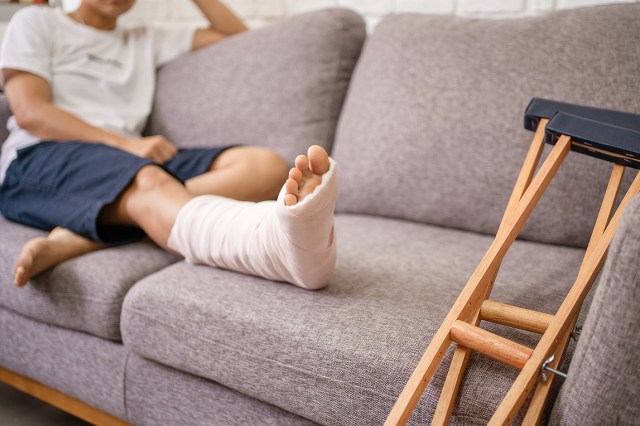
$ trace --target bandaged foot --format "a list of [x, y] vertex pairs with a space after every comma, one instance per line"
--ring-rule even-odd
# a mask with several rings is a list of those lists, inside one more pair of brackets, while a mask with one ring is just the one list
[[333, 273], [336, 259], [336, 245], [333, 227], [335, 206], [338, 193], [338, 181], [335, 163], [320, 146], [311, 146], [307, 156], [296, 157], [296, 167], [291, 170], [277, 200], [255, 203], [238, 201], [214, 195], [199, 196], [188, 202], [180, 211], [171, 232], [168, 243], [169, 248], [183, 255], [188, 262], [213, 266], [278, 281], [285, 281], [310, 290], [320, 289], [328, 283]]

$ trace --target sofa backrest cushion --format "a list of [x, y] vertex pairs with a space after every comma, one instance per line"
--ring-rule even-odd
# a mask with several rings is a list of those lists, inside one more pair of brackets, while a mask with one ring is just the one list
[[316, 144], [330, 148], [334, 138], [336, 125], [352, 72], [366, 36], [364, 21], [359, 15], [345, 9], [329, 9], [296, 16], [268, 27], [235, 36], [170, 63], [159, 71], [157, 92], [154, 107], [146, 134], [162, 134], [179, 146], [188, 147], [245, 144], [271, 146], [291, 162], [297, 154], [304, 153], [309, 145]]
[[[380, 215], [485, 233], [495, 233], [533, 135], [523, 129], [523, 113], [532, 96], [640, 113], [640, 4], [604, 6], [562, 11], [538, 17], [504, 20], [482, 20], [451, 17], [416, 15], [391, 16], [383, 20], [366, 43], [353, 77], [338, 129], [333, 154], [341, 168], [341, 193], [338, 211]], [[572, 152], [520, 236], [530, 240], [577, 246], [586, 245], [611, 168], [611, 164]]]
[[4, 94], [0, 94], [0, 148], [8, 136], [9, 132], [7, 128], [7, 123], [12, 114], [7, 96]]

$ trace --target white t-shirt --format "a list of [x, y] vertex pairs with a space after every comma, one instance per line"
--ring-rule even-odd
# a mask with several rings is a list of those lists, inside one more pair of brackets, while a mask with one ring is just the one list
[[[140, 137], [151, 110], [155, 88], [156, 68], [191, 49], [194, 29], [177, 29], [141, 27], [128, 28], [119, 26], [110, 31], [99, 30], [76, 22], [57, 8], [33, 6], [21, 10], [14, 15], [5, 33], [0, 56], [0, 68], [9, 68], [30, 72], [47, 80], [51, 88], [53, 104], [95, 126], [129, 137]], [[3, 145], [0, 157], [0, 185], [4, 179], [7, 168], [16, 157], [17, 150], [37, 143], [41, 140], [18, 126], [14, 116], [6, 123], [10, 134]]]

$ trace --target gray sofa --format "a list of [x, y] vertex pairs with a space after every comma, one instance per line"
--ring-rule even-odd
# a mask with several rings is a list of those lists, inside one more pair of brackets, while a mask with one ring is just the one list
[[[367, 38], [362, 18], [350, 11], [335, 9], [301, 15], [264, 29], [238, 36], [170, 63], [159, 72], [157, 97], [148, 132], [163, 134], [180, 146], [240, 143], [272, 146], [290, 160], [312, 143], [326, 146], [340, 166], [341, 190], [336, 221], [339, 255], [335, 276], [325, 289], [315, 292], [227, 271], [190, 265], [147, 242], [112, 248], [66, 262], [34, 279], [25, 289], [14, 288], [10, 279], [13, 261], [24, 241], [46, 233], [0, 219], [0, 366], [45, 384], [127, 422], [142, 425], [324, 424], [331, 425], [381, 425], [437, 328], [491, 242], [532, 136], [521, 127], [524, 107], [535, 96], [640, 113], [640, 3], [569, 10], [538, 17], [510, 20], [478, 20], [440, 16], [408, 15], [388, 16]], [[640, 417], [640, 309], [640, 200], [636, 198], [625, 213], [598, 284], [581, 314], [582, 338], [571, 346], [564, 367], [570, 374], [548, 407], [548, 422], [565, 425], [634, 424]], [[495, 300], [554, 313], [576, 275], [611, 165], [572, 152], [500, 269], [494, 292]], [[473, 355], [451, 423], [465, 425], [486, 423], [517, 371], [477, 354]], [[441, 365], [409, 423], [422, 425], [430, 421], [446, 371]], [[536, 336], [489, 325], [491, 329], [533, 347]]]

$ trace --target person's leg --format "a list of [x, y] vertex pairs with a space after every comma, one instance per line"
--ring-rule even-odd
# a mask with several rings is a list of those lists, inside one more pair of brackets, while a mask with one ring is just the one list
[[187, 190], [194, 195], [218, 195], [237, 200], [257, 202], [276, 198], [281, 187], [287, 177], [288, 167], [286, 161], [274, 151], [265, 147], [241, 146], [227, 149], [217, 156], [210, 167], [209, 171], [186, 181]]
[[140, 169], [132, 182], [115, 202], [105, 207], [98, 218], [98, 222], [102, 224], [124, 225], [140, 227], [157, 244], [164, 249], [168, 249], [166, 243], [172, 226], [179, 211], [183, 205], [193, 198], [183, 184], [158, 166], [150, 165]]
[[[105, 223], [140, 226], [157, 243], [162, 247], [169, 250], [168, 241], [178, 214], [193, 197], [181, 183], [157, 166], [147, 166], [140, 170], [132, 183], [117, 201], [103, 210], [99, 221]], [[85, 244], [90, 241], [72, 234], [78, 238], [48, 238], [44, 244], [43, 239], [33, 240], [27, 244], [16, 264], [16, 284], [23, 285], [34, 275], [67, 259], [103, 248], [99, 243]], [[328, 156], [321, 147], [312, 147], [309, 152], [310, 160], [303, 156], [296, 160], [297, 167], [292, 170], [286, 184], [281, 204], [294, 205], [301, 201], [308, 195], [312, 193], [322, 178], [324, 163], [328, 163]], [[331, 227], [332, 223], [333, 207], [331, 207]], [[285, 277], [278, 278], [291, 281]], [[335, 204], [335, 195], [332, 196]]]
[[[183, 205], [193, 197], [180, 182], [158, 166], [148, 165], [139, 170], [134, 179], [117, 200], [103, 209], [98, 219], [100, 223], [107, 224], [137, 226], [141, 228], [162, 248], [167, 249], [166, 242], [177, 213]], [[36, 238], [28, 241], [22, 249], [14, 268], [14, 281], [17, 286], [24, 286], [30, 278], [64, 261], [104, 248], [105, 244], [93, 241], [61, 228], [55, 228], [47, 238]]]
[[[234, 147], [222, 152], [211, 165], [209, 172], [186, 181], [187, 192], [194, 195], [215, 194], [242, 200], [260, 201], [275, 198], [286, 176], [287, 166], [283, 159], [270, 149], [258, 147]], [[155, 166], [141, 172], [117, 202], [105, 208], [99, 219], [100, 223], [133, 225], [144, 223], [148, 231], [153, 233], [152, 238], [157, 242], [166, 241], [166, 235], [158, 235], [174, 218], [176, 206], [172, 203], [177, 199], [184, 201], [188, 195], [180, 184]], [[62, 228], [56, 228], [46, 237], [32, 239], [24, 245], [14, 267], [14, 280], [17, 286], [24, 286], [31, 277], [63, 261], [105, 248], [105, 244], [93, 241]], [[174, 210], [158, 209], [159, 215], [149, 211], [155, 200], [160, 200]], [[155, 192], [162, 193], [162, 198], [156, 198]]]
[[[178, 214], [185, 204], [195, 197], [190, 190], [158, 166], [147, 166], [140, 170], [134, 180], [117, 201], [104, 209], [99, 219], [100, 223], [137, 226], [143, 229], [151, 239], [164, 249], [171, 250], [167, 244], [172, 229]], [[300, 155], [296, 160], [296, 168], [292, 169], [285, 185], [290, 206], [296, 203], [291, 196], [301, 200], [313, 191], [320, 182], [322, 176], [328, 169], [329, 160], [326, 151], [318, 146], [309, 149], [310, 159]], [[243, 165], [236, 168], [230, 165], [226, 168], [233, 170], [233, 174], [241, 181], [241, 186], [257, 186], [261, 191], [272, 192], [271, 185], [264, 185], [264, 174], [255, 174]], [[229, 195], [216, 195], [226, 198], [249, 196], [250, 190], [243, 192], [239, 186], [237, 191], [227, 191]], [[213, 173], [209, 178], [219, 177], [227, 180], [230, 176], [226, 174], [215, 176], [214, 173], [223, 173], [224, 167]], [[252, 179], [241, 176], [239, 170], [244, 170]], [[200, 189], [207, 189], [207, 185], [201, 184]], [[228, 185], [232, 187], [233, 181], [228, 179]], [[310, 170], [315, 163], [315, 174]], [[282, 180], [278, 186], [282, 187]]]
[[258, 203], [244, 202], [212, 195], [199, 196], [188, 202], [179, 212], [169, 238], [168, 246], [181, 253], [190, 263], [204, 264], [279, 281], [286, 281], [307, 289], [318, 289], [327, 284], [334, 271], [336, 256], [336, 246], [333, 236], [333, 215], [338, 192], [338, 182], [335, 164], [320, 146], [312, 146], [307, 155], [296, 158], [296, 167], [290, 171], [290, 176], [276, 201], [266, 201]]

